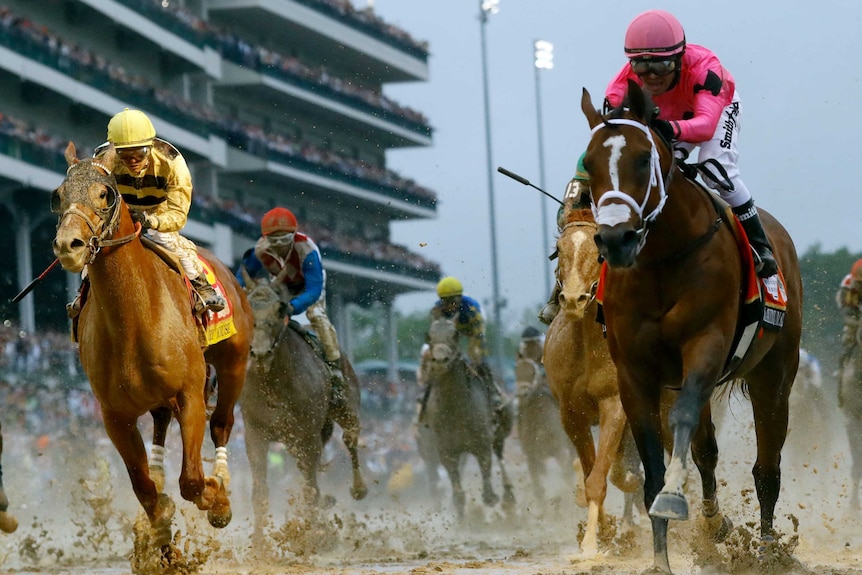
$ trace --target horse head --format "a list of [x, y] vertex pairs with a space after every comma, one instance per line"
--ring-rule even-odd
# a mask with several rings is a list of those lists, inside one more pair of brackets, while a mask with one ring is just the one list
[[268, 279], [255, 280], [251, 278], [243, 266], [242, 272], [246, 288], [247, 298], [254, 317], [254, 328], [250, 351], [250, 355], [264, 372], [268, 371], [271, 365], [273, 353], [277, 343], [279, 335], [284, 327], [284, 307], [277, 290]]
[[571, 209], [568, 205], [564, 213], [566, 221], [557, 239], [558, 267], [558, 278], [560, 293], [558, 300], [562, 311], [571, 318], [580, 320], [584, 317], [588, 306], [595, 299], [595, 290], [600, 273], [599, 252], [594, 239], [597, 229], [592, 213], [589, 209]]
[[433, 319], [428, 333], [430, 352], [430, 360], [429, 375], [438, 374], [447, 369], [460, 357], [457, 328], [454, 317], [449, 318], [442, 316]]
[[64, 182], [51, 194], [51, 210], [58, 215], [57, 232], [52, 244], [53, 251], [63, 268], [72, 272], [80, 272], [87, 264], [92, 263], [101, 247], [119, 244], [111, 239], [123, 223], [129, 230], [133, 224], [118, 189], [112, 173], [117, 157], [113, 145], [98, 159], [77, 159], [75, 146], [71, 141], [64, 152], [69, 167]]
[[585, 167], [590, 175], [590, 183], [594, 215], [598, 226], [595, 241], [601, 254], [611, 267], [631, 267], [645, 244], [649, 228], [661, 212], [667, 199], [664, 174], [668, 174], [672, 168], [673, 158], [670, 148], [648, 127], [654, 111], [651, 100], [635, 82], [629, 81], [626, 107], [617, 108], [604, 115], [594, 108], [589, 92], [584, 88], [581, 106], [590, 126], [592, 135], [584, 160]]

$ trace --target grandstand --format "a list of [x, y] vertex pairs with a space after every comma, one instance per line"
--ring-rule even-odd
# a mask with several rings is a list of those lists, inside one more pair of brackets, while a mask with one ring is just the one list
[[357, 8], [347, 0], [8, 0], [0, 6], [0, 179], [0, 211], [4, 220], [0, 240], [8, 246], [0, 272], [0, 300], [4, 319], [17, 319], [23, 329], [62, 329], [66, 324], [64, 302], [71, 300], [80, 280], [73, 274], [53, 271], [33, 294], [16, 307], [7, 301], [54, 260], [50, 246], [56, 220], [48, 209], [48, 193], [61, 182], [66, 167], [61, 153], [69, 139], [85, 154], [104, 141], [108, 118], [125, 107], [140, 108], [151, 117], [160, 136], [178, 146], [190, 165], [195, 187], [194, 203], [185, 234], [235, 268], [243, 252], [257, 239], [259, 215], [277, 204], [291, 208], [321, 248], [328, 275], [327, 292], [329, 312], [346, 348], [350, 350], [350, 305], [380, 306], [390, 314], [384, 330], [394, 325], [393, 301], [401, 293], [432, 289], [440, 276], [439, 265], [390, 241], [390, 221], [436, 217], [436, 192], [386, 167], [386, 149], [431, 145], [433, 130], [424, 114], [383, 94], [384, 83], [428, 80], [428, 46], [378, 17], [371, 8]]

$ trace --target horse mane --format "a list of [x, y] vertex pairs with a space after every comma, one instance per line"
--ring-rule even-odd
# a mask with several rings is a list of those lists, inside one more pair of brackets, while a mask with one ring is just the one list
[[581, 221], [588, 222], [594, 222], [595, 220], [591, 208], [581, 208], [579, 209], [574, 209], [566, 211], [565, 215], [566, 223], [581, 222]]

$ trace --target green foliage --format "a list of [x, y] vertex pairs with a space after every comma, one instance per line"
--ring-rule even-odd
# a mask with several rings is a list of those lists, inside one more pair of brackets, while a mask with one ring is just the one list
[[[831, 253], [824, 253], [817, 243], [799, 256], [804, 293], [803, 306], [803, 329], [801, 345], [821, 361], [824, 375], [828, 377], [836, 368], [840, 350], [840, 335], [842, 327], [842, 317], [834, 300], [841, 281], [856, 260], [862, 258], [862, 253], [852, 253], [845, 247]], [[369, 310], [355, 310], [353, 316], [354, 338], [354, 356], [357, 361], [368, 359], [388, 360], [386, 333], [386, 316], [382, 308], [373, 308]], [[429, 316], [427, 311], [418, 311], [405, 316], [396, 311], [398, 356], [400, 360], [417, 361], [429, 324]], [[537, 322], [535, 309], [528, 308], [521, 310], [521, 319], [516, 319], [510, 314], [504, 318], [503, 335], [503, 350], [505, 363], [510, 363], [516, 356], [522, 330], [531, 325], [545, 332], [545, 327]], [[490, 348], [493, 352], [493, 338], [498, 333], [491, 317], [486, 317]]]
[[819, 244], [815, 244], [799, 257], [804, 294], [802, 346], [821, 360], [824, 375], [828, 376], [837, 368], [840, 351], [840, 335], [842, 327], [842, 317], [835, 300], [835, 296], [841, 281], [856, 260], [862, 257], [861, 253], [851, 253], [845, 247], [833, 253], [823, 253]]

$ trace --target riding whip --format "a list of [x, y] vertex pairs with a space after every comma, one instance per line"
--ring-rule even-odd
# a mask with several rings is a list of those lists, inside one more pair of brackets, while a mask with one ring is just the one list
[[15, 297], [11, 299], [11, 303], [17, 303], [33, 290], [39, 282], [41, 282], [48, 273], [59, 263], [59, 259], [55, 259], [39, 276], [34, 279], [22, 290]]
[[532, 187], [553, 200], [561, 205], [564, 205], [562, 201], [538, 187], [533, 184], [528, 180], [502, 167], [498, 167], [497, 171], [517, 181], [522, 184]]

